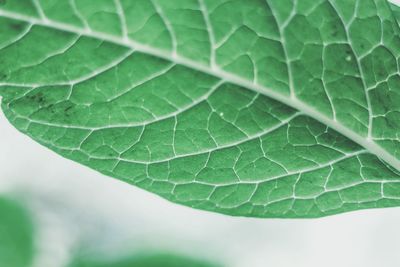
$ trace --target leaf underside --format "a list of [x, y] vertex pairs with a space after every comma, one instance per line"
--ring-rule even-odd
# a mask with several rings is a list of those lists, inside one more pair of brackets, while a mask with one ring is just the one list
[[319, 217], [358, 209], [400, 206], [400, 82], [399, 67], [400, 49], [399, 26], [395, 18], [398, 12], [384, 0], [235, 0], [99, 0], [95, 2], [87, 0], [9, 0], [0, 2], [0, 93], [3, 97], [2, 108], [9, 121], [20, 131], [65, 157], [184, 205], [231, 215], [259, 217]]

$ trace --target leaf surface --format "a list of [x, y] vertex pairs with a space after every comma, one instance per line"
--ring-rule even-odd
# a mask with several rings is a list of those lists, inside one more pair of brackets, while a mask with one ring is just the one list
[[249, 1], [207, 0], [114, 0], [87, 1], [9, 0], [0, 2], [0, 89], [3, 111], [14, 126], [37, 141], [64, 156], [108, 175], [138, 186], [175, 202], [202, 209], [233, 215], [261, 217], [318, 217], [357, 209], [400, 206], [400, 85], [399, 66], [400, 46], [399, 29], [394, 12], [386, 0], [253, 0]]

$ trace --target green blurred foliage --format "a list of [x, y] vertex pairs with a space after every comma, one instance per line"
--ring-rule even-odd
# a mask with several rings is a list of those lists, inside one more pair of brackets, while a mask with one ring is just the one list
[[168, 254], [143, 254], [119, 260], [109, 261], [105, 260], [105, 261], [90, 259], [81, 258], [74, 261], [68, 267], [221, 267], [204, 261]]
[[27, 267], [31, 265], [34, 254], [34, 243], [33, 236], [34, 228], [28, 211], [26, 210], [16, 202], [0, 197], [0, 267]]

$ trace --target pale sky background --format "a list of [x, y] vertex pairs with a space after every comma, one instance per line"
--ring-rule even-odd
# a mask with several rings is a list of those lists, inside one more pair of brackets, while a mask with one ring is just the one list
[[186, 255], [209, 259], [223, 264], [227, 267], [311, 267], [315, 266], [334, 267], [396, 267], [400, 266], [400, 208], [361, 211], [312, 220], [289, 220], [237, 218], [196, 210], [171, 203], [157, 196], [103, 175], [59, 156], [36, 143], [13, 128], [0, 112], [0, 192], [4, 192], [24, 200], [32, 210], [39, 226], [38, 237], [38, 256], [35, 267], [62, 267], [68, 259], [71, 252], [81, 246], [91, 250], [111, 253], [111, 251], [134, 252], [150, 249], [171, 251]]

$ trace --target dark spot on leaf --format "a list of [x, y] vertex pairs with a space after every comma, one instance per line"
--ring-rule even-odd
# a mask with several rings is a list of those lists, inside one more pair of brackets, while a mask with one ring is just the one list
[[0, 6], [4, 6], [7, 2], [7, 0], [0, 0]]
[[63, 109], [65, 117], [70, 117], [72, 113], [74, 105], [70, 103], [68, 103], [66, 107]]
[[40, 92], [40, 93], [33, 95], [27, 96], [28, 99], [32, 101], [36, 102], [40, 105], [41, 105], [45, 102], [45, 98], [43, 94], [43, 93]]
[[72, 104], [71, 106], [68, 106], [68, 107], [64, 109], [64, 112], [68, 113], [68, 111], [69, 111], [73, 108]]
[[4, 73], [0, 73], [0, 80], [6, 80], [8, 77], [8, 75]]
[[13, 23], [9, 25], [11, 29], [12, 29], [16, 31], [20, 31], [24, 28], [24, 24], [18, 23]]
[[52, 114], [55, 114], [56, 112], [54, 106], [54, 104], [51, 104], [46, 107], [46, 108], [48, 111], [49, 112]]

